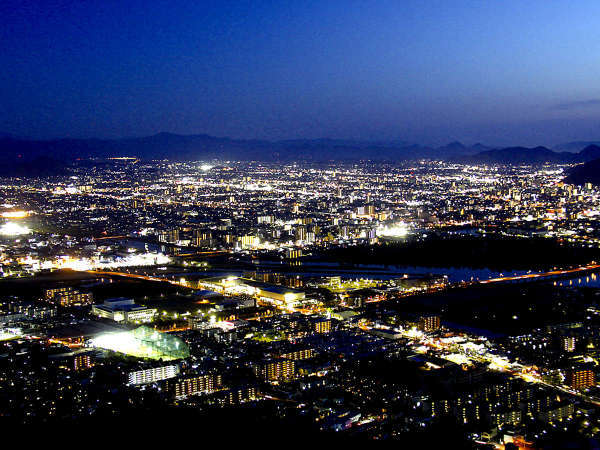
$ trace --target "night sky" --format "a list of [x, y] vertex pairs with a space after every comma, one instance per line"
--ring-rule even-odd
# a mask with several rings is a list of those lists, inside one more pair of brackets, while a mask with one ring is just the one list
[[143, 136], [163, 131], [185, 134], [205, 133], [236, 138], [280, 139], [321, 137], [407, 141], [438, 146], [454, 140], [493, 145], [553, 145], [570, 140], [600, 140], [600, 1], [508, 0], [452, 1], [414, 0], [220, 1], [89, 0], [65, 1], [1, 0], [0, 9], [0, 132], [31, 138]]

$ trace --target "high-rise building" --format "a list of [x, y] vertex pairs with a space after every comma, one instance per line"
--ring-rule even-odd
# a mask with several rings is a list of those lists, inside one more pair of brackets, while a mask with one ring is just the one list
[[314, 329], [316, 333], [323, 334], [329, 333], [331, 330], [331, 320], [327, 319], [323, 319], [315, 322], [314, 323]]
[[169, 230], [163, 231], [159, 233], [158, 238], [159, 242], [168, 243], [177, 243], [179, 240], [179, 230], [177, 229], [173, 229]]
[[73, 362], [73, 366], [74, 370], [78, 371], [79, 370], [84, 370], [89, 368], [93, 365], [89, 354], [80, 354], [75, 356]]
[[241, 237], [241, 248], [253, 248], [257, 247], [260, 243], [260, 239], [256, 236], [250, 235], [246, 235]]
[[179, 379], [171, 380], [167, 382], [167, 390], [171, 392], [176, 398], [183, 398], [192, 395], [207, 393], [213, 393], [222, 388], [222, 378], [220, 374], [202, 374]]
[[307, 238], [307, 231], [305, 227], [304, 226], [300, 226], [296, 228], [295, 233], [295, 240], [298, 241], [305, 241]]
[[64, 307], [88, 305], [93, 303], [93, 297], [92, 293], [81, 292], [71, 287], [59, 287], [61, 288], [46, 289], [45, 292], [44, 297], [47, 302]]
[[309, 359], [315, 356], [314, 349], [310, 348], [295, 350], [281, 354], [282, 358], [288, 359], [296, 361], [297, 360], [302, 360]]
[[435, 331], [439, 329], [441, 325], [441, 321], [439, 316], [435, 315], [428, 315], [422, 316], [419, 320], [419, 328], [423, 331], [427, 332], [431, 332]]
[[576, 341], [575, 337], [571, 336], [565, 336], [561, 337], [561, 347], [563, 351], [568, 352], [573, 352], [575, 349]]
[[302, 249], [298, 248], [288, 248], [286, 251], [286, 258], [289, 259], [296, 259], [302, 257]]
[[176, 377], [179, 373], [179, 367], [176, 363], [171, 365], [159, 366], [135, 371], [128, 373], [128, 385], [137, 385], [148, 384], [167, 379]]
[[296, 368], [294, 360], [284, 359], [278, 359], [276, 360], [267, 361], [255, 368], [255, 373], [261, 378], [267, 381], [284, 381], [293, 379], [295, 376]]
[[241, 387], [235, 388], [226, 392], [224, 398], [224, 403], [232, 405], [244, 403], [250, 401], [256, 400], [259, 396], [257, 388], [254, 386], [245, 386]]
[[586, 389], [595, 385], [595, 375], [594, 371], [590, 368], [576, 368], [571, 370], [568, 374], [567, 380], [570, 387], [577, 390], [581, 390]]

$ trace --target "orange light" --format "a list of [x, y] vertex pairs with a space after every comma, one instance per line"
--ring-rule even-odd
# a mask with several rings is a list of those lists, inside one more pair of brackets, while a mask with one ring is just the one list
[[24, 218], [29, 216], [29, 212], [27, 211], [6, 211], [1, 213], [1, 216], [4, 218], [17, 219]]

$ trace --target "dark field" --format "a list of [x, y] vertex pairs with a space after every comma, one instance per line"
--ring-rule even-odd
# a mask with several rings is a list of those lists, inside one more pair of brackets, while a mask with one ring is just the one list
[[527, 239], [492, 237], [443, 237], [437, 236], [421, 240], [387, 241], [375, 246], [360, 246], [332, 249], [321, 252], [321, 260], [340, 262], [350, 265], [367, 264], [434, 267], [455, 267], [488, 268], [494, 270], [535, 270], [548, 269], [554, 266], [577, 265], [600, 259], [600, 249], [576, 247], [546, 238]]

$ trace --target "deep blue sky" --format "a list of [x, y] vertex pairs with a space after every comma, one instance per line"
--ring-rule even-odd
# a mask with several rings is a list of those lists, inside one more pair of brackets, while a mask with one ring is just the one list
[[0, 132], [36, 138], [141, 136], [163, 131], [188, 134], [203, 133], [240, 138], [317, 138], [401, 139], [430, 145], [459, 140], [469, 143], [551, 145], [570, 140], [600, 140], [600, 1], [510, 0], [424, 0], [210, 1], [100, 0], [61, 1], [4, 0], [0, 1]]

